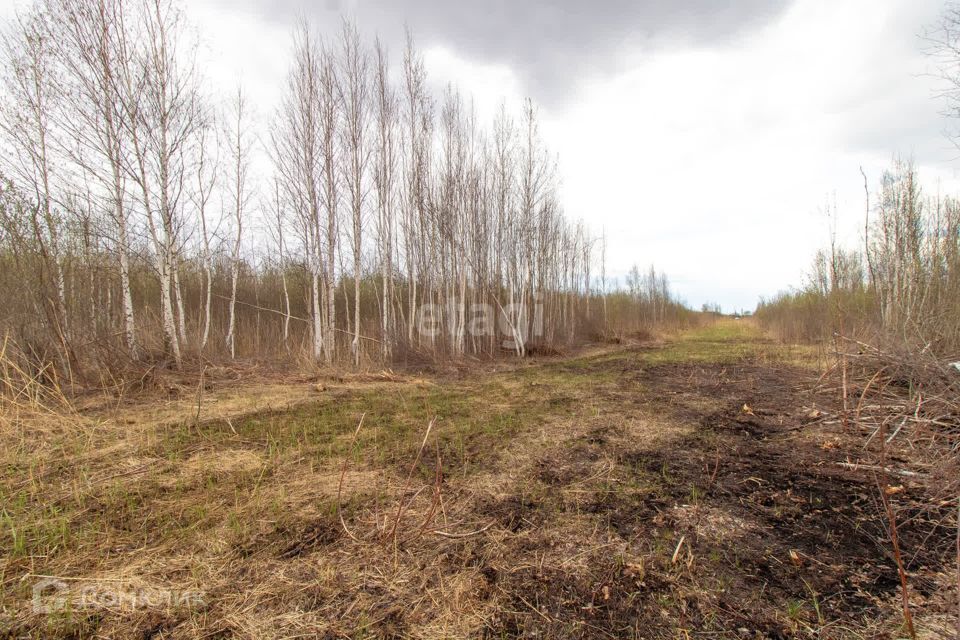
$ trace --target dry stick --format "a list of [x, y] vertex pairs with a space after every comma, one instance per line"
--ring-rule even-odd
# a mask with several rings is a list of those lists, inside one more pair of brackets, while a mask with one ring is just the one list
[[821, 385], [824, 381], [833, 371], [837, 367], [836, 363], [835, 363], [828, 366], [818, 379], [815, 386]]
[[346, 455], [345, 455], [342, 469], [338, 485], [337, 500], [337, 509], [340, 522], [346, 534], [355, 542], [359, 542], [359, 540], [349, 529], [344, 520], [341, 500], [343, 484], [349, 461], [349, 455], [356, 441], [365, 417], [365, 411], [360, 418]]
[[518, 593], [511, 594], [506, 591], [501, 587], [499, 587], [500, 591], [505, 595], [509, 596], [514, 595], [524, 604], [532, 611], [537, 614], [546, 621], [551, 624], [553, 624], [554, 620], [535, 607], [522, 596]]
[[856, 345], [861, 348], [872, 352], [878, 356], [884, 356], [888, 354], [879, 348], [873, 345], [852, 338], [846, 337], [842, 337], [845, 341]]
[[848, 412], [848, 384], [847, 365], [846, 350], [841, 352], [840, 347], [840, 343], [843, 338], [844, 327], [843, 326], [843, 315], [839, 313], [839, 333], [834, 333], [835, 356], [841, 369], [842, 393], [842, 410], [841, 419], [842, 427], [846, 430], [849, 425]]
[[421, 525], [415, 533], [405, 541], [408, 541], [420, 536], [426, 530], [433, 518], [440, 503], [442, 476], [442, 463], [439, 450], [439, 443], [435, 440], [436, 450], [436, 462], [433, 497], [430, 508]]
[[958, 497], [958, 511], [957, 526], [956, 547], [957, 569], [958, 606], [957, 617], [957, 640], [960, 640], [960, 497]]
[[[843, 423], [843, 427], [845, 428], [849, 426], [848, 393], [848, 381], [847, 358], [845, 350], [841, 355], [842, 369], [842, 383]], [[841, 314], [840, 320], [841, 326], [841, 333], [843, 330], [843, 318]]]
[[417, 454], [416, 458], [411, 466], [404, 484], [403, 490], [401, 492], [397, 512], [394, 519], [394, 522], [388, 537], [396, 541], [396, 533], [398, 525], [404, 509], [405, 503], [403, 496], [408, 489], [410, 480], [421, 458], [422, 454], [436, 419], [432, 418], [429, 423], [423, 440]]
[[[894, 432], [886, 439], [885, 443], [890, 444], [900, 432], [907, 423], [910, 416], [904, 415], [900, 423]], [[919, 412], [922, 406], [923, 401], [923, 397], [922, 393], [918, 393], [918, 402], [914, 414], [914, 419], [919, 420]]]
[[[879, 475], [874, 475], [875, 481], [879, 489], [882, 502], [889, 523], [891, 540], [902, 592], [902, 605], [904, 621], [911, 638], [915, 640], [916, 636], [909, 604], [909, 596], [906, 573], [901, 554], [895, 516], [886, 491], [888, 483], [885, 481], [881, 486]], [[885, 433], [881, 433], [881, 468], [886, 468], [886, 444]]]
[[440, 530], [435, 530], [431, 531], [432, 534], [447, 538], [456, 539], [460, 539], [469, 537], [483, 533], [492, 527], [497, 521], [492, 521], [481, 528], [474, 531], [462, 533], [453, 533]]
[[879, 472], [895, 475], [903, 477], [922, 478], [926, 477], [925, 474], [907, 470], [899, 470], [884, 466], [845, 462], [839, 462], [835, 465], [854, 470], [861, 470]]
[[[864, 447], [867, 448], [875, 436], [880, 433], [882, 429], [886, 426], [886, 421], [884, 418], [881, 423], [865, 442]], [[891, 384], [892, 380], [888, 378], [884, 383], [878, 393], [883, 394], [886, 392], [887, 387]], [[888, 409], [899, 410], [899, 406], [883, 407], [883, 405], [875, 405], [869, 408], [872, 409]], [[881, 437], [887, 436], [885, 430]], [[885, 455], [885, 449], [882, 449], [882, 453]], [[881, 443], [881, 447], [885, 446], [885, 443]]]
[[718, 473], [720, 461], [720, 451], [718, 446], [716, 450], [716, 457], [714, 469], [709, 480], [708, 485], [708, 489], [712, 487], [716, 479]]
[[874, 374], [865, 386], [860, 396], [856, 409], [856, 423], [859, 424], [860, 420], [863, 402], [868, 391], [876, 380], [887, 367], [882, 367]]
[[682, 546], [685, 540], [685, 535], [680, 537], [681, 538], [673, 554], [671, 561], [672, 564], [675, 564], [677, 560]]
[[201, 412], [202, 394], [203, 392], [204, 376], [206, 365], [204, 364], [201, 368], [197, 393], [197, 407], [195, 416], [194, 427], [199, 426], [199, 420]]
[[877, 483], [880, 490], [882, 500], [890, 526], [891, 542], [893, 549], [902, 591], [902, 605], [904, 621], [907, 627], [907, 630], [911, 638], [916, 639], [916, 633], [913, 624], [912, 615], [910, 609], [907, 578], [902, 559], [897, 531], [896, 519], [885, 490], [881, 485], [878, 478]]

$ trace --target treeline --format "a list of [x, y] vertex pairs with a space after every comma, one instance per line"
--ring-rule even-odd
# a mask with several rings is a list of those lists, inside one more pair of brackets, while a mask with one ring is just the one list
[[296, 26], [282, 103], [264, 132], [257, 129], [243, 88], [228, 99], [207, 95], [185, 15], [175, 0], [40, 0], [5, 29], [0, 124], [3, 146], [0, 200], [0, 332], [6, 337], [5, 351], [77, 380], [151, 362], [180, 368], [185, 360], [284, 357], [331, 364], [526, 353], [530, 350], [689, 317], [660, 275], [632, 279], [627, 290], [615, 290], [606, 277], [605, 242], [563, 216], [557, 193], [556, 161], [539, 136], [536, 107], [528, 100], [516, 117], [505, 106], [488, 128], [480, 125], [468, 99], [452, 86], [438, 96], [429, 91], [423, 60], [409, 35], [402, 55], [392, 58], [379, 39], [365, 40], [354, 24], [344, 20], [337, 36], [324, 39], [306, 22]]
[[761, 302], [756, 313], [757, 320], [787, 340], [822, 341], [836, 336], [857, 337], [881, 346], [892, 342], [919, 352], [928, 352], [945, 356], [960, 353], [960, 203], [955, 198], [925, 194], [915, 167], [911, 162], [897, 160], [892, 168], [884, 174], [876, 193], [869, 197], [865, 216], [862, 249], [852, 250], [833, 245], [817, 254], [808, 284], [802, 289]]

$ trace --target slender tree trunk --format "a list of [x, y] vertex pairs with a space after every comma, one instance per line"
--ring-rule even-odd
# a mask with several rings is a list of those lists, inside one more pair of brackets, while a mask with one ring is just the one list
[[319, 282], [320, 278], [318, 269], [314, 268], [311, 273], [311, 296], [312, 308], [313, 330], [313, 357], [318, 360], [324, 355], [324, 340], [320, 309], [320, 291]]
[[231, 358], [236, 358], [235, 336], [236, 330], [236, 314], [235, 310], [237, 297], [237, 289], [239, 273], [239, 259], [233, 259], [231, 267], [231, 292], [228, 313], [228, 329], [226, 338], [226, 342]]
[[174, 292], [177, 314], [179, 337], [182, 345], [188, 344], [185, 320], [186, 316], [180, 280], [180, 273], [178, 261], [176, 259], [173, 266], [173, 278]]
[[212, 284], [212, 270], [210, 264], [209, 258], [205, 258], [204, 263], [205, 296], [204, 303], [204, 317], [202, 335], [200, 347], [201, 351], [205, 348], [208, 342], [210, 330], [211, 318]]
[[160, 272], [161, 308], [163, 326], [165, 341], [165, 351], [173, 356], [177, 368], [182, 367], [182, 360], [175, 322], [171, 292], [171, 276], [172, 268], [171, 251], [166, 250], [161, 257]]

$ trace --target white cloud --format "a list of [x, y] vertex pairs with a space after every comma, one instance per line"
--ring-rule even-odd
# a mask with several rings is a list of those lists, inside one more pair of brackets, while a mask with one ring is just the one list
[[278, 24], [265, 22], [254, 13], [236, 10], [226, 11], [202, 2], [189, 4], [187, 15], [190, 22], [199, 32], [201, 42], [199, 66], [208, 87], [213, 95], [230, 96], [240, 84], [250, 95], [260, 117], [270, 117], [277, 108], [285, 81], [290, 57], [292, 25], [288, 28]]
[[612, 272], [625, 272], [632, 263], [654, 263], [668, 272], [691, 304], [718, 299], [726, 308], [754, 306], [758, 297], [800, 283], [814, 251], [828, 240], [830, 224], [823, 212], [828, 202], [839, 207], [838, 236], [850, 243], [857, 243], [864, 205], [861, 164], [875, 182], [895, 152], [917, 153], [922, 174], [956, 188], [957, 182], [947, 163], [949, 144], [928, 128], [939, 122], [938, 103], [931, 98], [933, 79], [922, 74], [926, 66], [915, 32], [936, 13], [914, 11], [904, 20], [906, 3], [882, 5], [857, 1], [840, 3], [801, 0], [774, 23], [724, 48], [662, 50], [652, 55], [636, 52], [632, 69], [611, 80], [583, 83], [568, 110], [550, 116], [545, 131], [560, 153], [567, 213], [587, 219], [594, 229], [606, 228]]
[[514, 71], [504, 63], [485, 64], [465, 59], [449, 48], [442, 46], [432, 46], [423, 52], [424, 64], [428, 71], [429, 78], [437, 95], [441, 94], [449, 83], [460, 89], [469, 108], [471, 99], [478, 124], [484, 127], [493, 121], [503, 103], [515, 107], [521, 103], [523, 91], [520, 81]]

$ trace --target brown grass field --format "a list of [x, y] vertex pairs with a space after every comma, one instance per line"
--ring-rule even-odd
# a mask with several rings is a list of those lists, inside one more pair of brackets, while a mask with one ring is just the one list
[[[574, 355], [438, 372], [305, 377], [293, 380], [254, 374], [235, 380], [222, 371], [123, 398], [88, 398], [70, 411], [7, 405], [0, 435], [0, 637], [21, 638], [755, 638], [901, 638], [899, 582], [878, 493], [878, 479], [857, 464], [862, 440], [839, 425], [834, 397], [817, 391], [817, 354], [767, 340], [749, 321], [725, 321], [650, 343], [595, 347]], [[926, 490], [922, 475], [905, 475], [890, 496], [897, 509], [915, 619], [920, 637], [944, 637], [956, 614], [951, 534], [918, 509]], [[34, 587], [43, 580], [59, 580], [62, 605], [47, 613], [35, 610]], [[188, 599], [133, 598], [131, 594], [191, 594]]]

